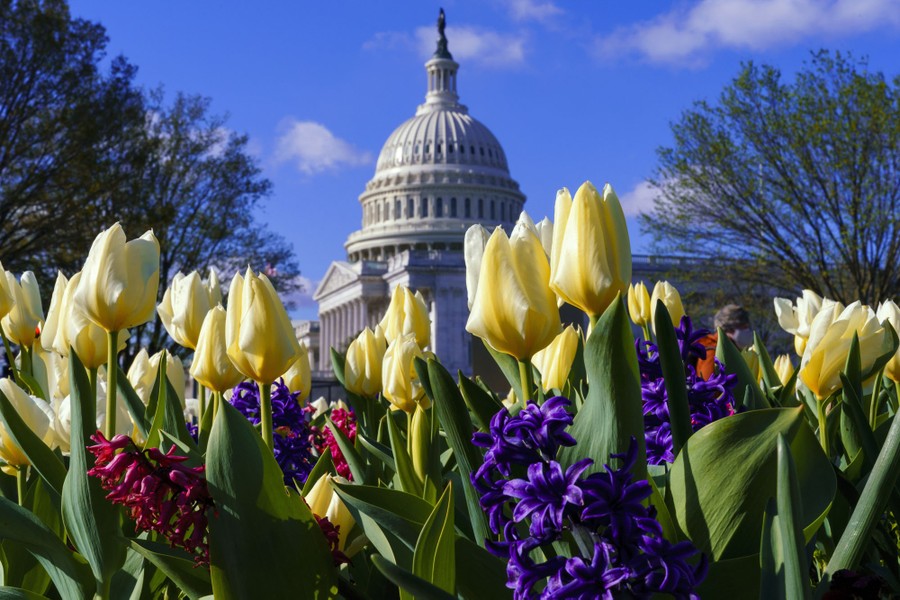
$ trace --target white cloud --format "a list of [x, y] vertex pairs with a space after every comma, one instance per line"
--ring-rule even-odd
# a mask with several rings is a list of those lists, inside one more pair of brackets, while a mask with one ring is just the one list
[[[524, 64], [527, 50], [527, 35], [523, 33], [505, 33], [474, 26], [453, 26], [446, 27], [449, 49], [455, 60], [477, 65], [487, 68], [508, 68]], [[378, 32], [362, 46], [366, 50], [393, 49], [414, 50], [424, 59], [432, 55], [436, 49], [437, 34], [433, 26], [423, 26], [418, 28], [412, 34], [401, 32]]]
[[503, 0], [503, 3], [513, 19], [517, 21], [528, 21], [530, 20], [545, 23], [564, 13], [563, 9], [558, 6], [553, 2], [548, 0]]
[[642, 213], [650, 211], [654, 206], [654, 199], [659, 196], [659, 191], [655, 188], [647, 181], [642, 181], [636, 185], [631, 190], [620, 196], [620, 202], [627, 217], [637, 216]]
[[317, 307], [317, 303], [313, 300], [312, 296], [319, 284], [319, 281], [314, 281], [302, 275], [297, 278], [302, 288], [298, 291], [285, 296], [284, 299], [285, 303], [292, 304], [295, 310], [313, 307]]
[[322, 124], [311, 121], [299, 121], [293, 118], [286, 118], [279, 127], [282, 132], [276, 143], [274, 158], [276, 163], [294, 162], [300, 171], [309, 175], [346, 166], [352, 167], [370, 164], [373, 156], [368, 152], [358, 149], [348, 142], [337, 137]]
[[701, 0], [686, 6], [682, 5], [653, 19], [617, 29], [595, 39], [595, 50], [600, 57], [609, 58], [624, 55], [636, 55], [650, 62], [694, 66], [707, 62], [717, 48], [759, 50], [793, 44], [812, 36], [844, 37], [869, 32], [881, 27], [900, 28], [900, 7], [895, 0]]

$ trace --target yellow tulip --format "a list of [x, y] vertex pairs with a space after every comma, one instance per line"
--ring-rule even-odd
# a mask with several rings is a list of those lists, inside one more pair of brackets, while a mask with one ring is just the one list
[[73, 299], [91, 320], [109, 333], [137, 326], [153, 319], [159, 282], [159, 244], [152, 231], [148, 231], [140, 238], [126, 242], [126, 236], [121, 226], [117, 223], [97, 236], [90, 250], [83, 269], [81, 278]]
[[248, 266], [245, 276], [235, 275], [231, 284], [226, 315], [227, 354], [237, 369], [247, 377], [265, 385], [271, 384], [287, 370], [299, 356], [301, 349], [286, 311], [269, 279], [264, 274], [254, 275]]
[[509, 239], [500, 227], [495, 229], [485, 247], [479, 274], [479, 280], [472, 308], [465, 329], [483, 340], [496, 350], [509, 354], [520, 360], [529, 360], [535, 353], [549, 345], [560, 331], [560, 320], [555, 296], [549, 285], [550, 266], [539, 239], [522, 221], [521, 216]]
[[[900, 333], [900, 308], [891, 300], [887, 300], [879, 306], [876, 315], [879, 322], [889, 324], [896, 332]], [[897, 382], [900, 381], [900, 348], [884, 367], [884, 375], [893, 381]]]
[[305, 499], [312, 513], [320, 518], [325, 517], [338, 528], [339, 541], [338, 550], [343, 552], [350, 531], [356, 523], [349, 510], [334, 490], [333, 482], [344, 484], [348, 483], [346, 479], [325, 474], [318, 479]]
[[201, 327], [204, 319], [211, 308], [221, 301], [221, 294], [215, 274], [211, 272], [212, 279], [207, 283], [202, 282], [199, 274], [195, 271], [186, 276], [179, 272], [173, 278], [171, 285], [165, 292], [157, 311], [166, 330], [176, 343], [190, 349], [196, 349]]
[[466, 232], [464, 242], [464, 255], [466, 270], [467, 301], [469, 309], [472, 307], [474, 300], [479, 278], [482, 259], [485, 247], [490, 237], [490, 233], [486, 228], [479, 224], [470, 227]]
[[782, 354], [775, 359], [773, 365], [775, 370], [782, 385], [787, 385], [794, 373], [794, 366], [788, 354]]
[[430, 344], [431, 332], [431, 324], [427, 306], [421, 293], [417, 292], [415, 294], [405, 286], [397, 286], [393, 291], [389, 306], [380, 324], [388, 344], [401, 336], [411, 333], [415, 335], [416, 341], [420, 348], [424, 349]]
[[579, 332], [570, 324], [545, 348], [535, 354], [532, 358], [532, 362], [541, 374], [541, 383], [545, 392], [554, 389], [562, 390], [566, 383], [578, 348]]
[[157, 379], [163, 354], [166, 356], [166, 376], [169, 382], [176, 392], [182, 406], [185, 404], [185, 377], [183, 365], [179, 358], [166, 351], [160, 351], [151, 356], [142, 348], [135, 357], [126, 374], [128, 380], [145, 405], [149, 402], [150, 395]]
[[298, 402], [303, 402], [309, 395], [311, 388], [311, 377], [308, 348], [305, 344], [300, 344], [301, 351], [300, 355], [287, 371], [282, 376], [285, 384], [290, 392], [299, 392], [297, 399]]
[[552, 251], [554, 224], [549, 218], [546, 217], [535, 225], [535, 230], [537, 235], [540, 240], [545, 253], [549, 261]]
[[655, 309], [657, 301], [661, 300], [666, 307], [674, 326], [679, 327], [681, 319], [685, 314], [680, 295], [677, 289], [667, 281], [659, 281], [655, 284], [650, 301], [650, 307], [651, 323], [654, 333], [656, 332], [655, 317]]
[[[52, 409], [48, 403], [41, 399], [29, 395], [10, 379], [0, 379], [0, 392], [8, 399], [18, 414], [35, 435], [45, 443], [51, 445], [56, 436], [55, 432], [51, 427], [54, 417]], [[30, 464], [29, 460], [12, 438], [5, 426], [0, 420], [0, 458], [6, 463], [1, 470], [8, 475], [15, 475], [17, 470]]]
[[416, 342], [415, 335], [411, 333], [394, 340], [388, 347], [384, 355], [382, 371], [383, 381], [383, 393], [385, 397], [392, 405], [410, 414], [416, 409], [416, 403], [424, 396], [424, 390], [419, 380], [414, 367], [414, 361], [415, 357], [424, 358], [423, 352]]
[[573, 200], [565, 187], [558, 192], [555, 206], [551, 266], [550, 287], [562, 300], [579, 308], [593, 318], [599, 316], [613, 301], [618, 293], [625, 294], [632, 275], [632, 258], [629, 236], [622, 207], [611, 186], [605, 184], [602, 197], [590, 182], [585, 182], [577, 191]]
[[751, 374], [758, 383], [761, 377], [759, 356], [756, 352], [754, 348], [747, 348], [741, 351], [741, 354]]
[[376, 325], [375, 330], [365, 328], [356, 339], [351, 342], [348, 348], [344, 368], [344, 380], [346, 388], [351, 392], [364, 397], [374, 397], [382, 390], [382, 367], [387, 344], [381, 327]]
[[811, 290], [804, 289], [801, 297], [796, 299], [796, 306], [787, 298], [774, 298], [774, 308], [779, 324], [784, 330], [794, 336], [795, 351], [799, 356], [803, 356], [807, 342], [810, 336], [812, 323], [820, 312], [829, 312], [832, 321], [845, 309], [841, 303], [820, 296]]
[[12, 308], [15, 301], [11, 291], [9, 288], [8, 283], [2, 263], [0, 263], [0, 319], [6, 316]]
[[644, 327], [651, 322], [653, 313], [652, 312], [650, 295], [645, 284], [641, 282], [636, 285], [629, 285], [627, 299], [628, 310], [632, 321], [637, 327]]
[[34, 274], [30, 271], [25, 271], [18, 282], [12, 273], [8, 272], [3, 273], [7, 282], [7, 288], [11, 293], [14, 303], [11, 309], [0, 322], [7, 337], [14, 343], [20, 346], [30, 347], [34, 342], [37, 334], [36, 330], [44, 319], [39, 288]]
[[871, 369], [876, 359], [891, 350], [893, 341], [891, 334], [879, 321], [872, 309], [858, 301], [848, 305], [834, 321], [826, 310], [818, 314], [811, 325], [810, 334], [801, 363], [798, 378], [820, 399], [824, 399], [841, 388], [840, 374], [845, 365], [854, 334], [858, 335], [861, 363], [861, 370], [864, 376]]
[[190, 374], [194, 379], [207, 388], [216, 392], [223, 392], [236, 386], [244, 377], [235, 367], [227, 355], [226, 326], [226, 311], [221, 305], [217, 305], [209, 311], [204, 319], [200, 332], [197, 345], [191, 365]]

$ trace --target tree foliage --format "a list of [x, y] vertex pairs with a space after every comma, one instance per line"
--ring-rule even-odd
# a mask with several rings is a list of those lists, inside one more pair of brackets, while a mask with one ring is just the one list
[[796, 292], [805, 287], [847, 303], [858, 298], [871, 304], [900, 293], [900, 138], [900, 76], [889, 82], [882, 73], [869, 71], [866, 61], [821, 50], [787, 83], [777, 68], [749, 63], [723, 91], [717, 103], [697, 102], [672, 125], [674, 145], [658, 149], [659, 163], [653, 180], [659, 194], [652, 211], [642, 216], [642, 226], [654, 234], [659, 250], [709, 258], [718, 281], [743, 280], [773, 291]]

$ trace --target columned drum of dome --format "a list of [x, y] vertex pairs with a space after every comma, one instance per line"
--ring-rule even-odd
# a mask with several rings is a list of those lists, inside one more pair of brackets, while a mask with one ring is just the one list
[[386, 141], [378, 157], [375, 173], [359, 197], [362, 215], [360, 229], [350, 234], [345, 244], [348, 260], [333, 263], [313, 296], [319, 303], [321, 340], [320, 369], [330, 369], [329, 345], [342, 350], [363, 327], [377, 324], [385, 310], [390, 292], [396, 285], [407, 285], [423, 292], [432, 316], [432, 347], [452, 374], [457, 369], [471, 373], [471, 336], [464, 331], [467, 315], [463, 245], [465, 231], [478, 222], [491, 229], [499, 225], [510, 231], [526, 200], [510, 175], [505, 153], [496, 137], [460, 103], [457, 88], [458, 63], [454, 61], [443, 32], [443, 13], [438, 21], [437, 52], [425, 63], [426, 93], [414, 116], [396, 128]]

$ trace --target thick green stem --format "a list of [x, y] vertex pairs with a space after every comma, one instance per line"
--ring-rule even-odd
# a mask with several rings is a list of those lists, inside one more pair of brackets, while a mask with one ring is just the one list
[[220, 405], [224, 400], [224, 396], [223, 392], [215, 392], [213, 396], [213, 403], [212, 407], [213, 413], [213, 421], [214, 421], [218, 412]]
[[260, 404], [261, 434], [264, 442], [268, 448], [274, 452], [274, 443], [273, 420], [271, 397], [271, 383], [263, 384], [259, 382], [260, 390]]
[[24, 502], [26, 491], [27, 472], [28, 466], [21, 466], [16, 471], [18, 502], [19, 506], [24, 506]]
[[94, 600], [107, 600], [110, 596], [111, 581], [112, 580], [108, 579], [99, 584], [94, 596]]
[[519, 371], [523, 397], [522, 399], [523, 405], [527, 405], [531, 399], [531, 392], [533, 385], [531, 363], [527, 360], [519, 360]]
[[20, 370], [31, 377], [33, 374], [33, 348], [23, 345], [20, 348], [20, 357], [21, 361]]
[[889, 397], [889, 402], [892, 410], [895, 415], [898, 411], [898, 404], [900, 404], [900, 381], [895, 381], [894, 384], [896, 394], [896, 398]]
[[589, 320], [591, 332], [592, 332], [597, 323], [599, 319], [599, 315], [589, 315]]
[[91, 397], [93, 399], [93, 403], [96, 404], [97, 387], [98, 369], [96, 367], [88, 369], [88, 378]]
[[645, 323], [642, 327], [643, 334], [645, 341], [652, 342], [651, 330], [650, 329], [649, 324]]
[[207, 409], [206, 403], [207, 401], [207, 392], [205, 387], [201, 385], [200, 388], [200, 396], [198, 400], [198, 427], [202, 427], [203, 416]]
[[883, 371], [876, 375], [873, 385], [873, 390], [870, 401], [869, 412], [869, 422], [870, 428], [874, 431], [876, 427], [877, 415], [880, 409], [879, 397], [881, 392], [883, 377]]
[[118, 370], [117, 365], [118, 331], [108, 332], [108, 351], [107, 374], [106, 405], [105, 428], [104, 433], [107, 439], [111, 439], [115, 435], [116, 427], [116, 399]]
[[821, 400], [817, 399], [817, 407], [819, 430], [820, 443], [826, 455], [830, 458], [829, 449], [829, 442], [827, 430], [827, 423], [826, 406], [828, 402], [828, 399], [823, 399]]

